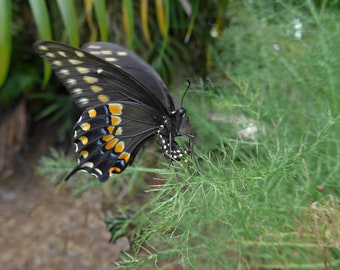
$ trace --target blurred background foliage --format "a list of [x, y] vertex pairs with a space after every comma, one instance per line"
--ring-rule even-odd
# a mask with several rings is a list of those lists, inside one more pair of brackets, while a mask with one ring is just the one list
[[[0, 118], [2, 128], [5, 132], [2, 136], [6, 146], [0, 149], [0, 172], [3, 167], [1, 160], [10, 160], [19, 152], [5, 153], [6, 149], [13, 148], [15, 144], [24, 143], [26, 135], [34, 124], [42, 120], [57, 124], [56, 139], [63, 140], [71, 138], [72, 126], [79, 113], [62, 85], [52, 75], [50, 66], [36, 55], [32, 48], [32, 44], [37, 40], [54, 40], [64, 42], [76, 47], [86, 42], [97, 41], [108, 41], [120, 44], [133, 50], [153, 66], [169, 85], [179, 72], [183, 74], [180, 84], [185, 82], [184, 78], [197, 74], [204, 76], [209, 64], [208, 45], [212, 38], [211, 31], [222, 30], [226, 21], [224, 15], [228, 4], [227, 0], [202, 1], [188, 0], [173, 1], [167, 0], [158, 0], [154, 1], [144, 0], [135, 1], [129, 0], [114, 1], [96, 0], [76, 0], [72, 1], [64, 0], [47, 1], [41, 0], [0, 0]], [[15, 132], [6, 132], [11, 122], [14, 127], [21, 121], [29, 123], [24, 129], [20, 138], [13, 138]], [[25, 108], [18, 109], [19, 104]], [[24, 111], [24, 115], [17, 114]]]
[[[99, 40], [119, 43], [135, 51], [154, 66], [169, 85], [183, 84], [185, 78], [204, 78], [199, 82], [192, 85], [185, 105], [198, 141], [195, 151], [200, 168], [193, 171], [185, 161], [174, 165], [183, 167], [175, 173], [173, 166], [162, 170], [148, 169], [155, 158], [155, 148], [147, 147], [129, 170], [102, 185], [88, 176], [82, 175], [71, 183], [78, 186], [77, 192], [101, 186], [107, 198], [124, 213], [133, 208], [138, 210], [139, 227], [132, 228], [136, 250], [134, 255], [127, 254], [121, 265], [131, 265], [131, 269], [146, 262], [154, 266], [161, 259], [172, 261], [194, 268], [205, 264], [216, 268], [230, 264], [230, 269], [331, 269], [331, 264], [339, 265], [339, 182], [339, 81], [338, 77], [339, 55], [339, 0], [278, 1], [234, 0], [123, 1], [81, 0], [34, 1], [0, 0], [0, 84], [0, 171], [8, 157], [16, 157], [29, 129], [40, 129], [39, 124], [47, 120], [56, 123], [46, 134], [54, 140], [70, 137], [71, 127], [79, 113], [65, 90], [51, 74], [50, 68], [33, 52], [32, 45], [36, 39], [51, 39], [69, 43], [76, 47], [85, 42]], [[72, 159], [52, 147], [51, 158], [43, 158], [40, 169], [55, 185], [72, 166]], [[148, 192], [154, 194], [154, 200], [145, 206], [137, 186], [147, 173], [157, 173], [166, 179], [165, 184], [158, 178]], [[122, 235], [121, 228], [129, 229], [130, 218], [123, 215], [117, 218], [105, 219], [113, 239]], [[145, 247], [155, 247], [148, 257], [138, 259], [138, 251]], [[320, 201], [320, 208], [310, 208], [311, 202]], [[169, 247], [165, 252], [158, 246]], [[206, 73], [211, 81], [205, 82]], [[178, 182], [178, 172], [182, 180]]]
[[[148, 61], [159, 71], [165, 80], [169, 82], [174, 74], [173, 64], [181, 64], [181, 66], [195, 66], [190, 63], [199, 60], [198, 71], [204, 73], [206, 68], [206, 46], [211, 36], [210, 32], [213, 27], [222, 29], [224, 21], [222, 10], [227, 7], [228, 1], [224, 0], [206, 1], [168, 1], [164, 0], [150, 1], [146, 0], [134, 1], [129, 0], [115, 1], [94, 0], [72, 1], [59, 0], [55, 1], [32, 0], [28, 1], [17, 1], [1, 0], [1, 30], [0, 43], [1, 53], [0, 58], [2, 65], [0, 71], [0, 84], [2, 88], [0, 102], [2, 106], [10, 106], [28, 91], [32, 94], [39, 91], [39, 84], [45, 87], [50, 77], [50, 67], [45, 62], [44, 71], [44, 80], [41, 82], [38, 58], [33, 54], [31, 46], [36, 39], [49, 40], [56, 40], [68, 43], [73, 46], [78, 47], [83, 43], [91, 41], [110, 41], [124, 45], [130, 49], [134, 50]], [[20, 85], [13, 83], [18, 81]]]

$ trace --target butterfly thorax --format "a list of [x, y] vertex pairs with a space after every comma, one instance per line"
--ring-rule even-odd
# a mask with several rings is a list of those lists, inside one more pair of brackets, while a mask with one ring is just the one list
[[182, 150], [174, 139], [178, 135], [181, 125], [183, 117], [185, 117], [186, 110], [182, 107], [174, 111], [169, 115], [163, 117], [164, 120], [163, 123], [160, 127], [158, 132], [160, 137], [160, 144], [164, 155], [167, 159], [180, 160], [184, 154]]

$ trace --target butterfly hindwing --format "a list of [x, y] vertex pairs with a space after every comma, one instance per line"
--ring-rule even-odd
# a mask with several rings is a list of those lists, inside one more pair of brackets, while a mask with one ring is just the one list
[[153, 116], [150, 113], [150, 108], [142, 106], [129, 102], [121, 102], [119, 103], [110, 103], [103, 105], [98, 105], [85, 111], [80, 118], [75, 127], [75, 135], [74, 140], [76, 147], [76, 151], [79, 155], [78, 165], [70, 174], [67, 178], [79, 170], [84, 170], [97, 176], [100, 181], [105, 181], [111, 174], [120, 173], [125, 169], [127, 165], [131, 164], [141, 145], [150, 137], [155, 134], [158, 128], [155, 124]]

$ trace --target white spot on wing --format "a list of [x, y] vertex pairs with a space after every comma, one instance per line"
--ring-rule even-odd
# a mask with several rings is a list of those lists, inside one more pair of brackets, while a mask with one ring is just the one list
[[59, 72], [60, 74], [65, 75], [70, 75], [70, 71], [66, 69], [61, 69]]
[[39, 44], [38, 49], [42, 51], [47, 51], [48, 49], [48, 47], [44, 45], [40, 45]]
[[102, 171], [98, 168], [95, 168], [95, 170], [99, 175], [103, 175]]
[[93, 168], [94, 166], [93, 162], [85, 162], [86, 163], [82, 164], [82, 167], [86, 167]]
[[78, 98], [78, 103], [82, 105], [84, 105], [88, 103], [89, 103], [89, 99], [85, 98], [80, 98], [79, 100]]
[[51, 52], [47, 52], [46, 55], [46, 56], [50, 58], [54, 58], [55, 56], [55, 54]]
[[66, 83], [70, 85], [74, 85], [78, 82], [74, 79], [72, 78], [68, 78], [70, 79], [67, 79]]
[[62, 62], [58, 60], [54, 60], [53, 62], [52, 60], [52, 65], [58, 66], [62, 66]]
[[78, 65], [84, 63], [82, 61], [75, 59], [68, 59], [69, 63], [71, 63], [73, 65]]
[[77, 123], [80, 123], [82, 121], [82, 117], [81, 115], [79, 119], [78, 119]]
[[99, 45], [89, 45], [89, 47], [87, 48], [94, 49], [99, 49], [102, 47]]
[[117, 55], [122, 56], [126, 56], [128, 53], [125, 51], [119, 51], [118, 50]]
[[80, 88], [75, 88], [71, 90], [73, 94], [77, 94], [78, 95], [83, 93], [83, 90]]
[[106, 57], [105, 60], [109, 62], [113, 62], [118, 61], [118, 59], [113, 57]]
[[101, 50], [101, 52], [100, 50], [101, 54], [106, 55], [112, 55], [112, 51], [108, 50]]
[[67, 57], [66, 53], [63, 51], [57, 51], [58, 54], [63, 57]]
[[86, 55], [84, 53], [78, 50], [76, 50], [75, 53], [78, 57], [83, 57]]

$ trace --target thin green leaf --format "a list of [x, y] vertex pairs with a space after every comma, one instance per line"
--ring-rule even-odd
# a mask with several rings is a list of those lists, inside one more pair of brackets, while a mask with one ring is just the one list
[[[32, 11], [34, 20], [37, 26], [39, 37], [39, 39], [44, 40], [52, 40], [52, 36], [51, 25], [48, 10], [46, 4], [44, 0], [29, 0], [29, 4]], [[47, 84], [51, 76], [51, 68], [47, 61], [45, 59], [44, 62], [44, 76], [42, 84], [44, 88]]]
[[146, 41], [150, 48], [152, 45], [152, 43], [149, 29], [148, 24], [148, 16], [149, 18], [148, 9], [148, 0], [141, 0], [140, 5], [141, 22], [142, 26], [142, 30]]
[[0, 56], [0, 86], [2, 86], [7, 76], [8, 71], [10, 63], [11, 53], [11, 49], [12, 45], [11, 38], [12, 15], [11, 6], [11, 0], [0, 0]]
[[[94, 8], [99, 27], [100, 35], [100, 40], [103, 41], [108, 41], [108, 31], [107, 18], [106, 14], [108, 13], [108, 9], [107, 11], [105, 0], [97, 0], [95, 1], [94, 2]], [[105, 13], [105, 17], [104, 15]]]
[[71, 45], [75, 47], [79, 47], [79, 36], [77, 20], [74, 3], [73, 1], [63, 0], [57, 0], [57, 3], [67, 32], [69, 40]]
[[123, 0], [122, 3], [123, 22], [124, 28], [125, 36], [127, 40], [128, 48], [132, 50], [134, 50], [134, 44], [133, 40], [134, 34], [134, 16], [133, 5], [133, 1], [129, 0]]

